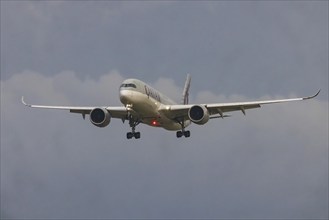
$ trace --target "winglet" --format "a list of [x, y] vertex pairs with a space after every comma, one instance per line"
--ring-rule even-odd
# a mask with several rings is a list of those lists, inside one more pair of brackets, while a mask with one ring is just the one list
[[31, 107], [31, 105], [27, 104], [24, 99], [24, 96], [22, 96], [21, 101], [25, 106]]
[[320, 94], [321, 88], [315, 95], [307, 97], [304, 97], [303, 100], [311, 99], [316, 97], [317, 95], [318, 97], [319, 92]]

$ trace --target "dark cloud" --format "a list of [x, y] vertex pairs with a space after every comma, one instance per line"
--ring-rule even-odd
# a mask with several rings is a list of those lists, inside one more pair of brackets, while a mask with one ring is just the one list
[[[1, 217], [18, 218], [303, 218], [328, 218], [328, 2], [206, 2], [38, 2], [17, 2], [1, 1]], [[267, 99], [311, 95], [317, 88], [323, 88], [318, 98], [309, 101], [268, 106], [248, 112], [246, 117], [238, 112], [222, 120], [211, 120], [206, 126], [190, 125], [192, 136], [188, 139], [176, 139], [175, 133], [140, 125], [142, 137], [139, 141], [125, 140], [125, 134], [130, 128], [119, 120], [112, 120], [110, 126], [102, 129], [92, 126], [88, 118], [84, 121], [81, 116], [62, 111], [29, 109], [20, 104], [21, 94], [29, 101], [37, 104], [82, 105], [119, 105], [118, 87], [123, 79], [128, 77], [141, 78], [179, 102], [186, 72], [192, 73], [191, 102], [229, 102], [241, 100]]]
[[[291, 91], [290, 86], [294, 87], [295, 92], [302, 93], [305, 89], [324, 88], [328, 79], [328, 65], [324, 65], [328, 59], [328, 14], [326, 1], [314, 2], [251, 2], [243, 4], [220, 2], [210, 2], [206, 3], [194, 2], [185, 3], [179, 2], [158, 3], [148, 2], [137, 3], [101, 2], [14, 2], [4, 1], [1, 8], [2, 50], [7, 56], [2, 56], [1, 71], [3, 77], [7, 78], [13, 73], [31, 69], [48, 75], [66, 70], [72, 70], [79, 73], [79, 77], [97, 77], [112, 69], [118, 69], [128, 77], [135, 76], [153, 81], [162, 76], [173, 76], [177, 80], [188, 72], [194, 74], [194, 79], [198, 81], [197, 89], [213, 88], [217, 92], [230, 94], [237, 92], [255, 96], [261, 93], [279, 94], [283, 95]], [[210, 82], [203, 80], [204, 73], [212, 77]]]

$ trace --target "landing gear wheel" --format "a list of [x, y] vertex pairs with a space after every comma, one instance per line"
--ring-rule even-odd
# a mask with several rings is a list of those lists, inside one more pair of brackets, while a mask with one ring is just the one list
[[190, 137], [190, 131], [184, 131], [184, 133], [183, 133], [186, 138]]
[[131, 132], [128, 132], [127, 135], [127, 139], [133, 139], [131, 138], [135, 135]]
[[183, 132], [181, 131], [177, 131], [176, 133], [176, 137], [179, 138], [183, 136]]
[[134, 135], [135, 139], [139, 139], [140, 137], [140, 132], [136, 132]]

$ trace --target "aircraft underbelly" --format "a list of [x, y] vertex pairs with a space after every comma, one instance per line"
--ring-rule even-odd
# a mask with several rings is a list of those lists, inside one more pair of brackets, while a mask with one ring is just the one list
[[[181, 130], [181, 125], [178, 123], [172, 120], [163, 114], [159, 113], [158, 110], [161, 104], [155, 100], [145, 95], [146, 94], [136, 93], [132, 92], [131, 97], [133, 97], [132, 102], [133, 109], [136, 114], [136, 116], [140, 118], [142, 123], [153, 127], [161, 127], [167, 130]], [[190, 123], [191, 122], [187, 121], [185, 123], [185, 127], [187, 127]]]

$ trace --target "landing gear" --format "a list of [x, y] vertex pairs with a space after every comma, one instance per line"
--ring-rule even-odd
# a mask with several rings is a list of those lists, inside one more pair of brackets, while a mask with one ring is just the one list
[[128, 140], [129, 139], [132, 139], [134, 137], [136, 139], [140, 139], [141, 135], [140, 132], [135, 132], [136, 125], [137, 126], [140, 122], [139, 120], [135, 120], [130, 114], [129, 119], [129, 124], [132, 129], [132, 132], [128, 132], [126, 136]]
[[190, 137], [190, 131], [177, 131], [176, 136], [178, 138], [182, 137], [183, 136], [187, 137], [185, 138]]
[[184, 136], [187, 138], [190, 137], [190, 132], [189, 130], [185, 131], [185, 129], [184, 120], [181, 121], [177, 120], [177, 122], [181, 125], [182, 129], [181, 131], [177, 131], [176, 133], [176, 137], [178, 138], [182, 138], [180, 137]]
[[127, 139], [133, 139], [131, 138], [135, 137], [135, 139], [139, 139], [140, 137], [140, 132], [128, 132], [127, 135]]

